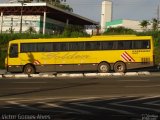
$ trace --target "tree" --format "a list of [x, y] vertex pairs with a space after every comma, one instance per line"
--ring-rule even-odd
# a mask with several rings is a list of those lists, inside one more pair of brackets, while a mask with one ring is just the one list
[[147, 29], [148, 25], [150, 25], [149, 21], [145, 20], [143, 20], [140, 24], [140, 25], [143, 29], [145, 32]]
[[120, 26], [118, 27], [111, 27], [106, 30], [103, 34], [105, 35], [110, 34], [135, 34], [135, 31], [131, 29]]
[[83, 26], [73, 25], [67, 25], [67, 27], [66, 25], [62, 34], [63, 37], [76, 37], [89, 36], [84, 30], [84, 27]]
[[35, 33], [37, 33], [34, 27], [32, 26], [31, 26], [25, 31], [30, 34]]
[[[70, 12], [73, 12], [73, 10], [70, 6], [66, 4], [62, 4], [62, 2], [66, 2], [66, 0], [36, 0], [36, 2], [45, 2], [53, 5], [64, 10], [66, 10]], [[32, 2], [35, 0], [29, 0], [28, 1]]]
[[159, 21], [155, 18], [153, 18], [152, 21], [152, 27], [153, 31], [159, 30], [158, 29]]

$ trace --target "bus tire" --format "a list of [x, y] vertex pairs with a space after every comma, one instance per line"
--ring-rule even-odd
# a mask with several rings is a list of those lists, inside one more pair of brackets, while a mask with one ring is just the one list
[[28, 64], [24, 66], [24, 73], [27, 74], [34, 74], [35, 72], [35, 67], [33, 65], [29, 64]]
[[98, 72], [103, 73], [108, 73], [110, 70], [110, 65], [106, 62], [101, 62], [98, 66]]
[[124, 62], [116, 62], [114, 66], [114, 71], [117, 72], [123, 72], [123, 74], [126, 70], [126, 66]]

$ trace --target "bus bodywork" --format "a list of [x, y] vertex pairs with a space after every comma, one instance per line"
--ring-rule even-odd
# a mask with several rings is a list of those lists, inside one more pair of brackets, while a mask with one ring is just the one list
[[9, 42], [8, 53], [6, 61], [6, 67], [9, 72], [22, 72], [29, 73], [41, 72], [45, 72], [74, 71], [91, 71], [108, 72], [111, 70], [118, 72], [123, 72], [128, 69], [147, 67], [154, 65], [153, 52], [153, 41], [151, 36], [125, 36], [101, 36], [81, 38], [64, 38], [42, 39], [26, 39], [14, 40]]

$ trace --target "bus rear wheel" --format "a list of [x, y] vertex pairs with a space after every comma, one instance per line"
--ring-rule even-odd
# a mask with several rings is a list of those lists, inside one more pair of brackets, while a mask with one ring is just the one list
[[27, 74], [34, 74], [35, 73], [35, 69], [33, 65], [28, 64], [26, 65], [25, 65], [24, 69], [24, 73]]
[[103, 62], [99, 64], [98, 67], [98, 72], [103, 73], [108, 73], [110, 70], [110, 65], [108, 63], [104, 62]]
[[126, 67], [125, 63], [121, 62], [116, 62], [118, 63], [115, 63], [114, 67], [114, 71], [117, 72], [123, 72], [124, 73], [126, 69]]

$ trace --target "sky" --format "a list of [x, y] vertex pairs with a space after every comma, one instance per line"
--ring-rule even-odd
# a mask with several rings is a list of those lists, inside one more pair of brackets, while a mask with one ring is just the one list
[[[146, 20], [150, 20], [153, 18], [157, 18], [157, 12], [158, 4], [160, 4], [160, 0], [109, 0], [113, 2], [113, 20], [122, 19], [139, 20], [139, 21]], [[101, 12], [101, 5], [103, 0], [66, 0], [69, 5], [73, 8], [74, 12], [75, 13], [93, 20], [99, 22], [100, 22]], [[8, 2], [8, 0], [0, 0], [1, 3]]]

